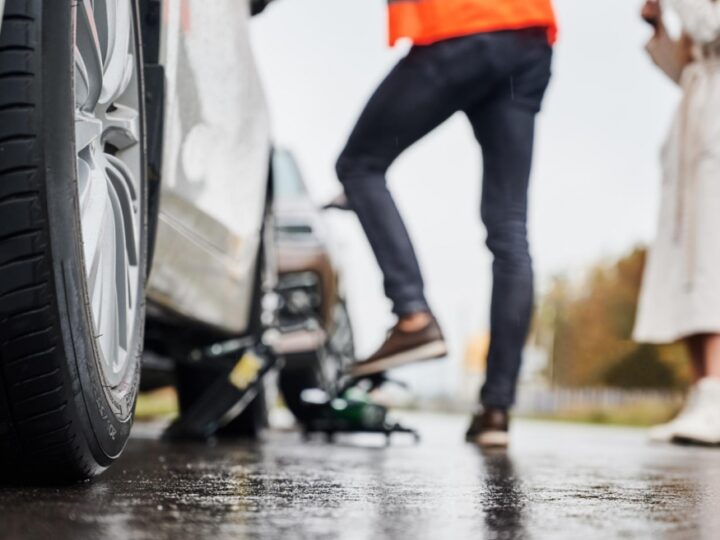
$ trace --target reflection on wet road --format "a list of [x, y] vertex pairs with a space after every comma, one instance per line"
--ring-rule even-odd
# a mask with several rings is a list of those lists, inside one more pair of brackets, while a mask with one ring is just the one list
[[484, 454], [462, 442], [465, 418], [453, 416], [413, 415], [405, 419], [422, 430], [424, 440], [418, 447], [402, 440], [385, 449], [381, 440], [366, 437], [343, 439], [332, 447], [320, 442], [303, 443], [296, 433], [271, 433], [257, 444], [173, 445], [157, 441], [155, 428], [140, 426], [120, 463], [95, 482], [68, 488], [3, 488], [0, 492], [0, 537], [5, 538], [139, 539], [344, 538], [355, 539], [420, 538], [573, 538], [717, 538], [720, 530], [720, 450], [646, 445], [642, 431], [527, 422], [517, 423], [511, 452]]

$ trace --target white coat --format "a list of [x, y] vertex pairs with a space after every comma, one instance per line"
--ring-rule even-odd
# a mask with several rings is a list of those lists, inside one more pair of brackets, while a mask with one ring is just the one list
[[658, 66], [682, 87], [683, 98], [662, 152], [663, 179], [661, 205], [657, 236], [649, 251], [640, 299], [634, 336], [637, 341], [651, 343], [668, 343], [700, 333], [720, 333], [720, 2], [708, 0], [663, 0], [666, 8], [674, 9], [679, 15], [686, 33], [694, 43], [690, 64], [683, 59], [683, 46], [663, 34], [651, 41], [647, 48]]

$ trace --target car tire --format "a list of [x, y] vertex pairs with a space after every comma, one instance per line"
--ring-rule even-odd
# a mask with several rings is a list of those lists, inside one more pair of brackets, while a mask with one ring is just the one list
[[307, 424], [312, 421], [317, 413], [317, 408], [304, 403], [302, 397], [304, 391], [310, 389], [320, 389], [332, 396], [338, 393], [342, 378], [355, 357], [354, 340], [349, 313], [346, 304], [340, 300], [334, 307], [333, 320], [328, 340], [320, 350], [291, 355], [287, 358], [279, 376], [278, 384], [286, 406], [300, 424]]
[[309, 423], [314, 417], [313, 408], [306, 405], [302, 399], [302, 393], [308, 389], [321, 389], [327, 391], [327, 382], [321, 374], [319, 352], [311, 352], [309, 353], [299, 354], [286, 358], [285, 365], [279, 374], [278, 383], [285, 405], [299, 423], [304, 425]]
[[[131, 429], [138, 384], [144, 322], [144, 287], [146, 276], [146, 197], [142, 95], [142, 62], [135, 0], [115, 0], [116, 18], [96, 33], [85, 30], [100, 19], [99, 5], [106, 6], [103, 15], [110, 22], [108, 3], [96, 2], [82, 14], [83, 2], [35, 0], [6, 0], [0, 36], [0, 477], [23, 480], [70, 481], [92, 477], [107, 468], [123, 451]], [[91, 117], [102, 99], [107, 99], [104, 120], [111, 121], [124, 111], [122, 102], [132, 103], [130, 121], [111, 133], [104, 123]], [[100, 61], [88, 67], [83, 56], [88, 34], [109, 44], [112, 32], [121, 32], [125, 38], [115, 47], [99, 47], [96, 40], [90, 44], [90, 55]], [[79, 111], [87, 112], [88, 124], [97, 128], [85, 146], [78, 127]], [[101, 227], [91, 242], [85, 209], [94, 208]], [[126, 158], [133, 162], [121, 171], [110, 171], [112, 161]], [[87, 86], [81, 88], [78, 76], [81, 61], [86, 71], [80, 74]], [[110, 324], [117, 333], [101, 334], [99, 330]], [[116, 316], [101, 316], [111, 311], [116, 304]], [[124, 143], [115, 145], [115, 136], [122, 136]], [[117, 63], [107, 59], [117, 52]], [[98, 169], [84, 169], [89, 162]]]

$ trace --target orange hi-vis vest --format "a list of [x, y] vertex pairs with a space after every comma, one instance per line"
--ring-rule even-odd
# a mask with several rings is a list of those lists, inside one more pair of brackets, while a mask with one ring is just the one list
[[390, 43], [394, 44], [399, 38], [410, 38], [416, 45], [424, 45], [443, 40], [476, 33], [539, 27], [548, 28], [548, 37], [551, 43], [555, 41], [557, 29], [554, 11], [550, 0], [388, 0]]

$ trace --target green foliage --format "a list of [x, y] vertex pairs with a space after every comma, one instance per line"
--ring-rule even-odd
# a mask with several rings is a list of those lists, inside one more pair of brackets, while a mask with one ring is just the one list
[[631, 339], [645, 259], [645, 249], [638, 248], [614, 263], [596, 265], [578, 287], [564, 278], [557, 278], [540, 304], [535, 330], [536, 342], [550, 351], [551, 362], [549, 375], [553, 382], [565, 386], [614, 386], [626, 388], [683, 388], [690, 382], [690, 370], [687, 354], [681, 345], [658, 346], [636, 344]]
[[672, 367], [663, 362], [658, 347], [642, 344], [617, 363], [609, 368], [605, 374], [604, 381], [608, 386], [626, 388], [671, 389], [677, 386], [676, 374]]
[[625, 426], [646, 427], [657, 425], [668, 421], [677, 415], [679, 407], [671, 402], [665, 402], [659, 403], [649, 402], [615, 407], [596, 407], [592, 408], [572, 407], [549, 415], [536, 415], [529, 417], [537, 419], [598, 424], [623, 425]]

